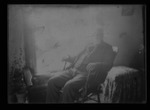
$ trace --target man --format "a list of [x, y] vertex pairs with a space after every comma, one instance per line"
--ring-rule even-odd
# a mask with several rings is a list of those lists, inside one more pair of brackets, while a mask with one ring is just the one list
[[[47, 92], [47, 100], [46, 98], [47, 103], [54, 103], [59, 102], [60, 98], [60, 96], [62, 97], [61, 101], [64, 102], [74, 102], [74, 101], [78, 95], [78, 93], [79, 89], [83, 87], [87, 79], [87, 75], [88, 75], [87, 69], [88, 69], [89, 71], [91, 67], [92, 66], [88, 65], [90, 62], [90, 64], [97, 62], [105, 62], [109, 65], [112, 65], [113, 61], [113, 58], [111, 57], [113, 53], [112, 47], [108, 44], [106, 43], [102, 40], [103, 36], [103, 34], [102, 32], [100, 36], [97, 36], [96, 44], [89, 46], [79, 54], [76, 58], [73, 58], [63, 59], [69, 62], [73, 62], [67, 69], [58, 73], [49, 79], [48, 83]], [[89, 67], [87, 68], [87, 64], [88, 66]]]

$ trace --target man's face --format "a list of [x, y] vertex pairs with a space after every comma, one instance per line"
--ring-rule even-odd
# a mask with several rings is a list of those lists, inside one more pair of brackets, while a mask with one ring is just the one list
[[101, 32], [95, 32], [97, 33], [93, 34], [92, 39], [91, 39], [89, 44], [95, 46], [99, 44], [100, 44], [103, 39], [103, 32], [99, 31]]
[[100, 44], [102, 42], [103, 38], [100, 36], [96, 36], [96, 40], [95, 44]]
[[103, 36], [103, 31], [102, 30], [98, 30], [96, 34], [96, 44], [100, 44], [103, 39], [104, 35]]

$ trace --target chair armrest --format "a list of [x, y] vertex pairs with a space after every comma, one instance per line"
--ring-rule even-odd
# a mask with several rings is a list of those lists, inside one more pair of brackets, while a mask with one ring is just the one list
[[89, 63], [86, 68], [89, 74], [90, 74], [94, 73], [92, 72], [96, 70], [108, 69], [109, 68], [110, 70], [111, 66], [109, 64], [102, 62], [97, 62], [93, 63]]
[[87, 67], [88, 74], [87, 79], [85, 86], [85, 88], [89, 88], [91, 86], [95, 83], [103, 83], [106, 77], [108, 72], [111, 68], [111, 65], [108, 64], [103, 62], [97, 62], [95, 63], [90, 63]]

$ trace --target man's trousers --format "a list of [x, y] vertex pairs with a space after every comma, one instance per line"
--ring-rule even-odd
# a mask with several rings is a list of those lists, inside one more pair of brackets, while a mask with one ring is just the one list
[[78, 94], [79, 89], [83, 87], [86, 81], [87, 77], [87, 75], [83, 74], [78, 74], [74, 76], [73, 74], [74, 74], [72, 70], [70, 68], [69, 70], [61, 71], [54, 74], [55, 75], [51, 77], [48, 82], [47, 93], [46, 102], [49, 103], [58, 103], [60, 100], [61, 97], [61, 101], [64, 103], [70, 102], [74, 102], [74, 101], [78, 96], [79, 92]]

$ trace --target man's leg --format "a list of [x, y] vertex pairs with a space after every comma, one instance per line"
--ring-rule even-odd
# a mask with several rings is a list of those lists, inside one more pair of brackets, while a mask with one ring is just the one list
[[51, 77], [48, 82], [47, 93], [46, 102], [49, 103], [55, 103], [59, 101], [60, 91], [67, 81], [71, 79], [72, 77], [73, 79], [72, 75], [72, 71], [66, 70], [68, 71], [63, 71], [55, 73], [54, 76]]
[[109, 66], [105, 65], [101, 65], [97, 70], [96, 68], [93, 72], [92, 70], [92, 74], [89, 74], [88, 83], [88, 92], [91, 92], [97, 90], [98, 86], [104, 82], [109, 70]]
[[63, 89], [62, 100], [63, 103], [72, 102], [74, 102], [75, 98], [78, 97], [79, 92], [79, 88], [80, 90], [84, 85], [86, 81], [86, 78], [88, 78], [84, 75], [77, 74], [79, 75], [76, 76], [72, 79], [68, 81], [65, 85]]

